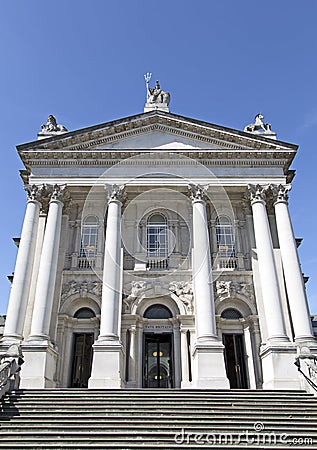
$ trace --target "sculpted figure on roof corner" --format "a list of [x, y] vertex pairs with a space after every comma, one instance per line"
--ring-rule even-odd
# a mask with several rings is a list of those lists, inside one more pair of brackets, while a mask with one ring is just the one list
[[271, 133], [271, 124], [267, 123], [266, 124], [263, 122], [264, 116], [260, 113], [255, 116], [254, 123], [246, 125], [243, 131], [250, 132], [257, 132], [261, 131], [263, 132], [267, 132]]
[[56, 119], [53, 115], [49, 115], [49, 116], [46, 123], [41, 126], [42, 131], [40, 132], [47, 134], [58, 132], [64, 132], [68, 131], [66, 127], [63, 125], [57, 123]]

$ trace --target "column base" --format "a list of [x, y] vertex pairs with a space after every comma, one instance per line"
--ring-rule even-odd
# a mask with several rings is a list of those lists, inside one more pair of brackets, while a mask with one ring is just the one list
[[263, 389], [276, 389], [295, 390], [302, 389], [302, 384], [297, 369], [294, 364], [297, 352], [297, 349], [295, 345], [273, 345], [267, 344], [260, 353], [262, 363], [263, 377]]
[[107, 388], [123, 388], [122, 371], [122, 365], [124, 352], [122, 346], [119, 342], [108, 341], [97, 341], [93, 346], [93, 357], [91, 377], [88, 382], [88, 388], [92, 389]]
[[224, 357], [224, 347], [218, 340], [213, 343], [196, 343], [193, 353], [193, 381], [191, 387], [196, 388], [221, 389], [229, 389], [230, 387], [226, 372]]
[[0, 340], [0, 349], [7, 348], [12, 345], [15, 344], [20, 346], [23, 340], [22, 336], [16, 335], [4, 335]]
[[22, 350], [24, 361], [24, 363], [21, 368], [21, 375], [20, 388], [52, 388], [56, 387], [55, 375], [56, 371], [58, 353], [49, 341], [45, 341], [43, 342], [26, 342], [22, 344]]

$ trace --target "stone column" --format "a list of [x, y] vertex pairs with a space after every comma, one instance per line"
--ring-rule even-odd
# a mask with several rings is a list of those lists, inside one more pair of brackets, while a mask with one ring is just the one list
[[265, 188], [259, 185], [254, 186], [250, 184], [249, 188], [253, 217], [256, 245], [258, 260], [260, 278], [262, 287], [263, 305], [265, 312], [268, 337], [268, 341], [289, 341], [286, 334], [281, 303], [278, 281], [275, 264], [272, 242], [265, 201], [266, 196], [265, 192]]
[[[94, 354], [92, 368], [92, 373], [89, 383], [89, 387], [93, 388], [106, 387], [121, 387], [122, 383], [122, 376], [121, 372], [122, 360], [122, 346], [119, 340], [119, 327], [122, 296], [121, 289], [121, 210], [122, 204], [125, 198], [124, 186], [113, 185], [108, 191], [108, 207], [104, 259], [103, 282], [101, 313], [100, 334], [97, 341], [94, 345]], [[105, 360], [107, 360], [107, 364], [105, 366]]]
[[27, 206], [23, 225], [20, 243], [16, 263], [13, 282], [11, 290], [3, 338], [2, 341], [7, 344], [22, 340], [23, 329], [25, 318], [34, 260], [40, 208], [40, 193], [38, 187], [34, 185], [25, 187], [28, 197]]
[[182, 388], [191, 386], [190, 385], [189, 378], [189, 369], [188, 352], [187, 331], [186, 329], [181, 329], [180, 334], [181, 332], [181, 369], [182, 373], [181, 380], [181, 386]]
[[128, 362], [129, 366], [129, 370], [128, 371], [129, 375], [128, 384], [130, 388], [136, 387], [136, 327], [134, 324], [130, 329], [130, 338], [129, 355]]
[[61, 225], [63, 202], [63, 193], [60, 186], [55, 185], [51, 195], [43, 244], [36, 290], [31, 330], [31, 334], [28, 340], [50, 340], [49, 335], [49, 330], [55, 285], [57, 262], [59, 249]]
[[205, 189], [198, 185], [189, 185], [190, 196], [192, 201], [193, 213], [193, 285], [195, 304], [195, 313], [196, 343], [193, 356], [194, 356], [195, 368], [194, 374], [196, 387], [204, 387], [225, 388], [229, 386], [228, 380], [226, 376], [222, 343], [219, 341], [216, 330], [215, 312], [212, 283], [212, 273], [208, 227], [206, 214]]
[[21, 388], [36, 388], [55, 387], [54, 375], [56, 371], [57, 356], [57, 352], [50, 340], [49, 332], [52, 313], [59, 249], [62, 216], [63, 200], [66, 190], [58, 185], [50, 188], [51, 193], [46, 225], [43, 242], [36, 288], [30, 335], [24, 343], [22, 348], [25, 358], [25, 363], [22, 367], [21, 374]]
[[296, 355], [296, 348], [290, 342], [286, 333], [281, 301], [278, 278], [276, 270], [273, 248], [265, 201], [266, 195], [266, 187], [258, 185], [248, 185], [251, 200], [259, 274], [261, 285], [263, 307], [267, 332], [267, 337], [266, 341], [262, 347], [260, 355], [261, 356], [263, 375], [263, 388], [268, 389], [300, 389], [300, 382], [298, 374], [294, 368], [294, 359]]
[[310, 316], [308, 309], [304, 284], [298, 255], [297, 248], [288, 207], [288, 192], [292, 187], [289, 185], [275, 185], [271, 187], [273, 192], [276, 221], [280, 248], [286, 286], [296, 341], [303, 343], [307, 341], [316, 345], [316, 341], [313, 335]]
[[196, 301], [195, 306], [196, 333], [198, 342], [208, 342], [217, 340], [214, 303], [212, 284], [212, 273], [211, 264], [210, 247], [206, 214], [206, 204], [204, 199], [205, 195], [202, 187], [190, 185], [190, 189], [193, 208], [193, 272], [194, 292]]

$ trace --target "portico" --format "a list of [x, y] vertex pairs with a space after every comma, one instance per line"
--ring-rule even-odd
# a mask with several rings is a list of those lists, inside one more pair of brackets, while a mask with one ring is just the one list
[[289, 167], [297, 151], [297, 146], [276, 140], [276, 133], [264, 124], [262, 116], [242, 131], [228, 128], [169, 113], [170, 95], [159, 86], [150, 89], [147, 76], [147, 100], [144, 113], [80, 130], [69, 132], [50, 115], [36, 141], [18, 146], [19, 154], [28, 171], [24, 179], [27, 196], [27, 204], [3, 339], [0, 346], [3, 352], [13, 341], [21, 345], [25, 360], [21, 373], [21, 388], [65, 387], [114, 388], [244, 388], [301, 389], [301, 382], [293, 361], [303, 349], [313, 356], [317, 350], [311, 327], [304, 285], [288, 205], [290, 182]]

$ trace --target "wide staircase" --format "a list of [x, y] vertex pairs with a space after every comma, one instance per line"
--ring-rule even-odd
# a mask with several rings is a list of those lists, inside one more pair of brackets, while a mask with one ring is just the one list
[[302, 391], [202, 390], [155, 389], [100, 390], [76, 389], [47, 389], [43, 390], [15, 390], [2, 399], [0, 418], [0, 449], [121, 449], [162, 449], [189, 448], [246, 449], [261, 448], [284, 449], [292, 447], [303, 449], [317, 449], [317, 398]]

